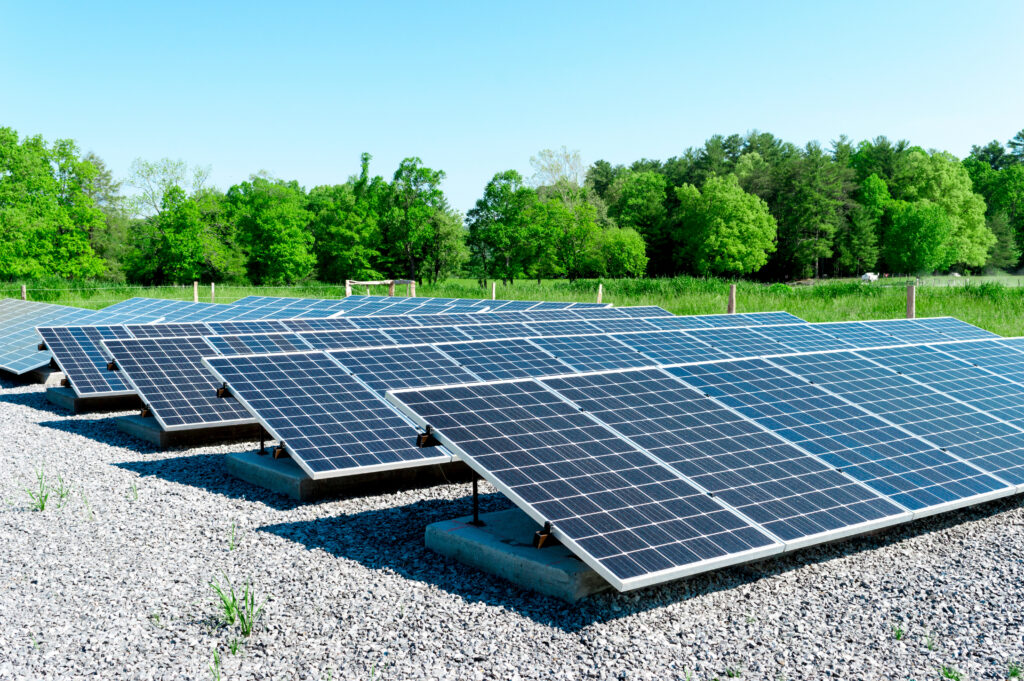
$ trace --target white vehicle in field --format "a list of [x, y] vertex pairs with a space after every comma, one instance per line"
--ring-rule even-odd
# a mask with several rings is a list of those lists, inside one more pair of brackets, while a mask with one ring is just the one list
[[867, 282], [873, 282], [879, 280], [879, 275], [875, 273], [871, 272], [867, 272], [861, 276], [861, 280]]

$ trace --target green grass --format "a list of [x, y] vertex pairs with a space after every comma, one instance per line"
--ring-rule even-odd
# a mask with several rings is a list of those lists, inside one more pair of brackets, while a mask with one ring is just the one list
[[258, 604], [256, 599], [255, 590], [250, 583], [246, 582], [240, 598], [230, 580], [225, 577], [225, 585], [221, 585], [217, 580], [210, 583], [210, 587], [218, 597], [220, 615], [224, 624], [230, 626], [237, 621], [239, 630], [244, 636], [249, 637], [262, 616], [267, 601]]
[[[837, 280], [808, 285], [768, 284], [738, 281], [737, 308], [740, 312], [784, 310], [813, 322], [905, 317], [906, 279], [890, 279], [868, 284], [853, 280]], [[658, 305], [676, 314], [725, 313], [729, 280], [678, 277], [657, 279], [587, 280], [542, 280], [523, 280], [507, 286], [498, 283], [496, 297], [506, 299], [595, 302], [599, 282], [604, 286], [603, 302], [617, 305]], [[917, 290], [917, 316], [953, 316], [1003, 335], [1024, 335], [1024, 277], [925, 278]], [[57, 283], [38, 288], [29, 286], [29, 299], [98, 309], [134, 296], [192, 300], [192, 287], [87, 286]], [[336, 298], [344, 297], [344, 285], [312, 283], [289, 287], [216, 286], [216, 302], [228, 303], [248, 295]], [[469, 279], [451, 279], [434, 285], [422, 284], [417, 287], [417, 295], [435, 297], [490, 298], [491, 288]], [[0, 296], [20, 297], [19, 284], [0, 285]], [[209, 284], [200, 286], [200, 301], [210, 301]], [[370, 289], [374, 295], [386, 295], [386, 287], [380, 286]], [[353, 293], [366, 294], [366, 287], [356, 287]], [[404, 287], [399, 287], [397, 294], [405, 295]]]

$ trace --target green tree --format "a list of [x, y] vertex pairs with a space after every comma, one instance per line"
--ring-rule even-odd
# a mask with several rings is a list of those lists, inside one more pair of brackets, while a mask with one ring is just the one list
[[981, 267], [987, 262], [989, 250], [996, 240], [985, 223], [986, 206], [983, 198], [974, 192], [972, 182], [964, 166], [953, 156], [944, 152], [929, 153], [916, 148], [907, 152], [901, 163], [898, 175], [899, 191], [893, 190], [894, 197], [908, 201], [927, 200], [943, 208], [949, 218], [952, 228], [946, 248], [947, 262], [938, 267], [942, 268], [957, 264], [970, 267]]
[[595, 259], [601, 229], [596, 222], [596, 212], [593, 206], [584, 201], [572, 201], [567, 203], [557, 196], [536, 204], [530, 220], [531, 228], [527, 230], [535, 247], [530, 259], [537, 263], [538, 268], [533, 273], [539, 279], [543, 276], [564, 275], [572, 281], [592, 273], [597, 266]]
[[1004, 212], [998, 211], [988, 216], [987, 222], [989, 229], [996, 238], [989, 251], [987, 266], [1004, 270], [1015, 269], [1021, 257], [1021, 249], [1017, 241], [1016, 236], [1008, 218]]
[[692, 185], [684, 185], [675, 189], [679, 204], [673, 231], [675, 260], [686, 269], [701, 275], [738, 276], [754, 272], [764, 266], [770, 253], [774, 252], [777, 225], [764, 200], [743, 191], [734, 175], [722, 177], [712, 176], [707, 179], [702, 190]]
[[947, 267], [950, 263], [949, 243], [954, 231], [953, 221], [943, 207], [927, 199], [912, 202], [897, 200], [890, 204], [891, 217], [883, 233], [881, 254], [890, 271], [902, 274], [920, 274]]
[[394, 174], [392, 182], [387, 189], [375, 185], [381, 206], [378, 220], [381, 243], [380, 250], [385, 272], [390, 275], [401, 275], [411, 279], [417, 279], [430, 247], [435, 242], [437, 225], [436, 212], [447, 210], [447, 204], [440, 186], [445, 177], [445, 172], [424, 166], [420, 158], [411, 157], [403, 160]]
[[602, 230], [599, 239], [599, 262], [603, 264], [603, 270], [602, 275], [615, 278], [638, 277], [643, 276], [647, 268], [648, 258], [646, 254], [646, 245], [642, 236], [634, 230], [629, 228], [621, 229], [611, 228]]
[[522, 176], [516, 170], [507, 170], [496, 174], [486, 185], [483, 196], [467, 214], [469, 229], [469, 247], [482, 279], [490, 276], [499, 277], [505, 282], [512, 282], [516, 276], [524, 272], [527, 258], [534, 253], [530, 238], [534, 236], [531, 219], [538, 195], [532, 188], [525, 186]]
[[329, 186], [318, 186], [310, 191], [306, 208], [310, 215], [310, 228], [314, 237], [314, 250], [318, 265], [317, 270], [320, 279], [337, 282], [349, 279], [374, 279], [380, 276], [373, 268], [373, 263], [379, 254], [372, 246], [376, 226], [375, 216], [369, 215], [358, 206], [355, 188], [350, 184]]
[[231, 187], [226, 195], [231, 215], [237, 229], [238, 241], [247, 256], [246, 268], [251, 282], [259, 284], [289, 284], [305, 279], [313, 273], [316, 259], [312, 252], [313, 236], [307, 228], [310, 221], [309, 214], [305, 209], [306, 196], [296, 181], [287, 182], [254, 175], [250, 180]]
[[1021, 130], [1012, 138], [1008, 141], [1007, 146], [1009, 149], [1009, 153], [1013, 158], [1013, 163], [1024, 163], [1024, 130]]
[[434, 212], [432, 220], [431, 237], [424, 258], [423, 264], [424, 278], [433, 283], [458, 274], [469, 257], [466, 241], [467, 236], [462, 216], [456, 211], [446, 208]]

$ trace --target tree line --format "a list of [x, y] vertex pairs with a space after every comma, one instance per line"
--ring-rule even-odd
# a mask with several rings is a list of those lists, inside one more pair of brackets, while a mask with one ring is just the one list
[[363, 153], [358, 171], [341, 184], [305, 187], [260, 172], [224, 191], [208, 186], [209, 171], [172, 160], [134, 161], [128, 178], [118, 181], [95, 153], [82, 154], [73, 140], [47, 141], [0, 127], [0, 277], [7, 279], [99, 279], [156, 285], [202, 281], [265, 284], [399, 277], [433, 281], [456, 275], [487, 279], [671, 276], [681, 274], [787, 280], [809, 277], [850, 276], [873, 270], [902, 274], [942, 271], [1013, 270], [1020, 266], [1024, 236], [1024, 130], [1004, 145], [997, 141], [974, 147], [965, 159], [881, 137], [854, 143], [843, 135], [826, 148], [815, 142], [800, 147], [763, 132], [711, 137], [705, 144], [664, 161], [641, 159], [626, 166], [601, 160], [585, 167], [578, 151], [545, 149], [530, 159], [531, 177], [510, 169], [495, 174], [465, 216], [453, 208], [441, 188], [446, 174], [413, 157], [403, 160], [389, 179], [370, 173], [371, 156]]

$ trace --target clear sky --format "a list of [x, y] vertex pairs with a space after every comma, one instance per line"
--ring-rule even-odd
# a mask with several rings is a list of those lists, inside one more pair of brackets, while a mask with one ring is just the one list
[[601, 158], [623, 164], [642, 157], [664, 159], [701, 144], [708, 136], [759, 129], [800, 144], [815, 139], [826, 144], [843, 132], [858, 140], [881, 134], [964, 156], [972, 144], [1008, 139], [1024, 126], [1024, 48], [1020, 40], [1024, 2], [709, 2], [507, 3], [485, 2], [89, 2], [57, 3], [0, 0], [0, 125], [48, 138], [70, 137], [105, 160], [119, 178], [126, 176], [132, 159], [179, 158], [212, 168], [212, 182], [223, 189], [262, 169], [307, 186], [341, 182], [357, 171], [360, 151], [374, 154], [373, 172], [390, 177], [402, 157], [415, 156], [447, 173], [445, 188], [456, 209], [468, 210], [494, 173], [511, 167], [529, 173], [529, 157], [542, 148], [578, 148], [587, 164]]

